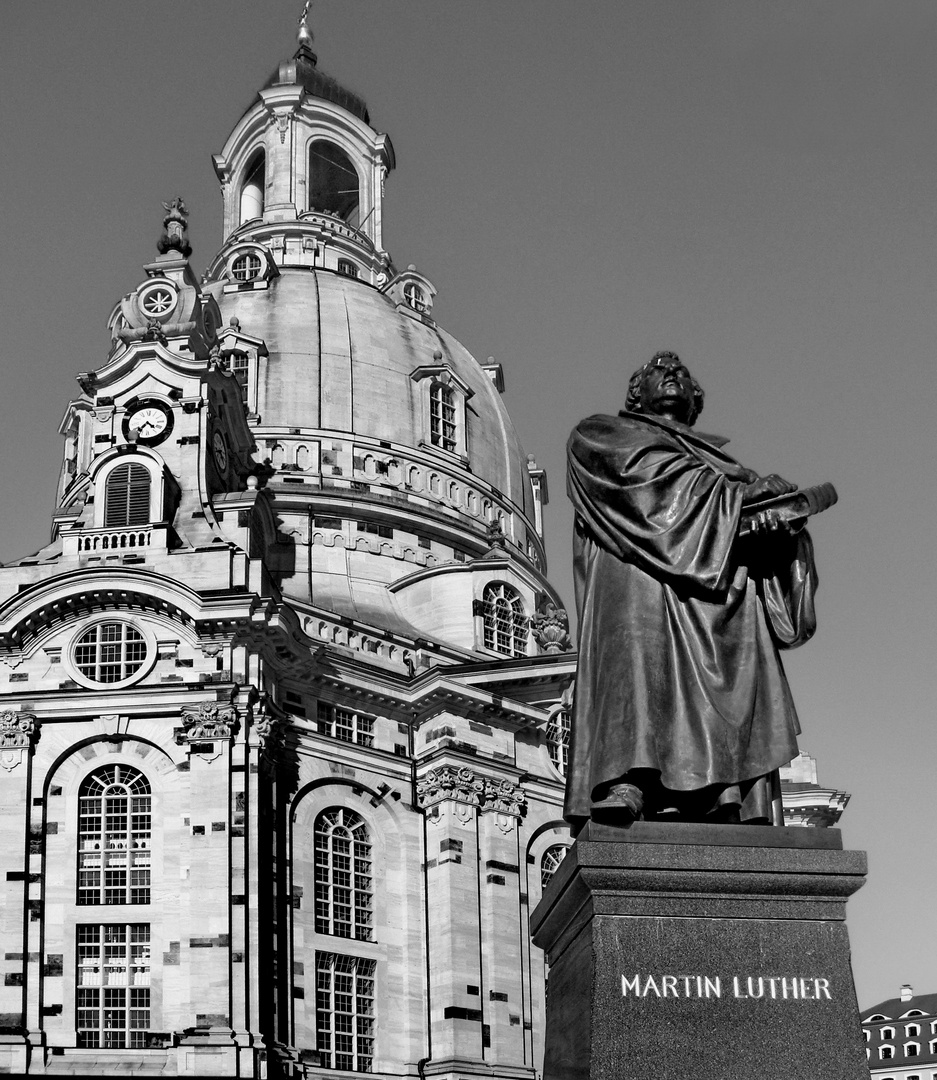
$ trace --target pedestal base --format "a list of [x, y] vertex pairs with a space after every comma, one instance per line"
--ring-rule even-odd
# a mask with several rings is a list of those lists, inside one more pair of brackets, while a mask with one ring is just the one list
[[544, 1080], [663, 1080], [867, 1080], [868, 1074], [844, 921], [846, 899], [865, 882], [865, 853], [842, 851], [839, 830], [641, 823], [624, 829], [587, 825], [562, 863], [531, 919], [534, 943], [545, 950], [550, 964]]

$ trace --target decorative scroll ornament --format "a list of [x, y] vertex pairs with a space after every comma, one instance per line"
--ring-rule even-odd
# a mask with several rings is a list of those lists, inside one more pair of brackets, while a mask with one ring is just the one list
[[229, 705], [220, 705], [215, 702], [204, 702], [195, 707], [187, 707], [182, 710], [182, 727], [175, 729], [175, 742], [179, 744], [203, 741], [230, 740], [238, 729], [237, 711]]
[[38, 732], [38, 723], [33, 713], [0, 712], [0, 765], [5, 771], [10, 771], [20, 764]]
[[571, 651], [571, 645], [569, 630], [569, 621], [566, 611], [547, 601], [542, 610], [531, 617], [531, 633], [543, 653], [553, 654]]

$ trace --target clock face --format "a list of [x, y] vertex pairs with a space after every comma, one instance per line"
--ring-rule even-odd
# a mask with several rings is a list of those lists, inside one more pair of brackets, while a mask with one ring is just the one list
[[173, 417], [171, 408], [162, 402], [153, 400], [148, 401], [144, 400], [137, 403], [124, 418], [122, 426], [125, 439], [145, 445], [155, 445], [165, 439], [172, 430]]
[[220, 431], [216, 430], [212, 437], [212, 448], [216, 465], [220, 473], [226, 472], [228, 461], [228, 453], [226, 443], [224, 436]]

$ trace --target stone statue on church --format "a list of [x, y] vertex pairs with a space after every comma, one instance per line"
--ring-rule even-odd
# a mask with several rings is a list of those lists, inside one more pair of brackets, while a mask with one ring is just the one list
[[631, 377], [625, 409], [616, 416], [595, 415], [578, 424], [568, 443], [568, 490], [576, 511], [574, 555], [580, 655], [575, 692], [565, 813], [576, 830], [588, 819], [621, 825], [636, 819], [782, 825], [777, 769], [797, 755], [798, 720], [778, 651], [802, 645], [815, 631], [814, 594], [817, 581], [810, 538], [803, 528], [806, 516], [836, 501], [831, 484], [802, 493], [777, 475], [760, 477], [724, 452], [725, 439], [693, 430], [703, 404], [703, 390], [674, 353], [660, 352]]

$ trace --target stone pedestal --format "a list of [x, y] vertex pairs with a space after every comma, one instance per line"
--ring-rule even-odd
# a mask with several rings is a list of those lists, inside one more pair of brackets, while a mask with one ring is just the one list
[[621, 829], [587, 824], [568, 853], [531, 918], [534, 943], [546, 951], [549, 962], [545, 1080], [868, 1080], [845, 922], [845, 900], [865, 882], [865, 853], [843, 851], [838, 829], [639, 823]]

